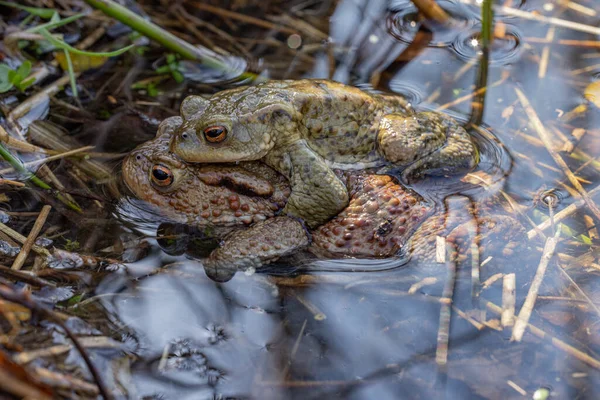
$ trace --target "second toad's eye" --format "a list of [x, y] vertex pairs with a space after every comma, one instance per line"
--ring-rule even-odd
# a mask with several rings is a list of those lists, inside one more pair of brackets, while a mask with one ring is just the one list
[[153, 166], [151, 175], [152, 181], [155, 185], [162, 187], [166, 187], [171, 185], [174, 181], [174, 177], [172, 171], [167, 167], [163, 165], [158, 164]]
[[227, 134], [227, 128], [224, 126], [218, 125], [216, 126], [211, 126], [207, 128], [203, 131], [205, 139], [211, 143], [220, 143], [226, 138]]

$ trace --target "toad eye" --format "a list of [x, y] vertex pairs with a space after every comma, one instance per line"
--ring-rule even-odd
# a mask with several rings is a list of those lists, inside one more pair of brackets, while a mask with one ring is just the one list
[[205, 139], [211, 143], [220, 143], [226, 138], [227, 134], [227, 128], [224, 126], [218, 125], [216, 126], [211, 126], [207, 128], [203, 131]]
[[153, 183], [161, 187], [166, 187], [171, 185], [174, 181], [174, 177], [172, 171], [168, 167], [158, 164], [160, 165], [154, 165], [152, 168], [151, 178]]

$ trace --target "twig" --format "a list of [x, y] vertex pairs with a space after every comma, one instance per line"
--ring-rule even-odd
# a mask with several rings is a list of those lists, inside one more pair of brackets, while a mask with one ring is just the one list
[[288, 373], [292, 363], [294, 359], [300, 344], [300, 342], [303, 337], [304, 333], [307, 323], [307, 319], [305, 319], [301, 328], [299, 332], [293, 347], [282, 374], [281, 375], [283, 379], [287, 379]]
[[28, 292], [20, 292], [13, 288], [9, 281], [0, 285], [0, 296], [8, 301], [18, 304], [38, 313], [42, 316], [52, 321], [62, 328], [65, 333], [73, 343], [82, 357], [97, 385], [101, 396], [106, 400], [112, 399], [103, 382], [99, 372], [91, 361], [86, 351], [72, 332], [64, 323], [60, 317], [56, 315], [53, 311], [35, 302], [30, 296]]
[[[15, 231], [9, 227], [2, 223], [0, 223], [0, 232], [4, 233], [19, 243], [24, 244], [27, 239], [26, 237]], [[49, 257], [51, 256], [50, 252], [46, 249], [37, 245], [33, 244], [31, 248], [33, 250], [40, 255], [45, 257]]]
[[516, 341], [521, 341], [523, 335], [528, 323], [542, 282], [549, 262], [553, 256], [558, 240], [560, 233], [560, 227], [553, 237], [547, 239], [542, 256], [535, 275], [531, 284], [528, 294], [516, 320], [513, 330], [511, 340]]
[[562, 158], [553, 148], [552, 140], [532, 106], [527, 98], [520, 89], [515, 87], [515, 91], [520, 101], [538, 134], [545, 146], [547, 150], [554, 160], [561, 168], [573, 186], [580, 194], [596, 218], [600, 221], [600, 210], [590, 197]]
[[38, 376], [53, 387], [73, 391], [83, 392], [89, 395], [96, 396], [98, 395], [98, 387], [83, 380], [67, 375], [59, 373], [55, 371], [51, 371], [45, 368], [38, 367], [33, 370]]
[[[585, 201], [581, 198], [574, 203], [568, 206], [559, 212], [554, 215], [554, 223], [557, 223], [561, 221], [575, 213], [578, 209], [585, 205]], [[535, 227], [535, 228], [528, 231], [527, 235], [530, 240], [534, 238], [538, 235], [538, 232], [541, 232], [548, 228], [552, 225], [552, 221], [548, 219]], [[594, 196], [600, 192], [600, 185], [599, 185], [588, 193], [590, 196]]]
[[[546, 333], [541, 329], [529, 323], [526, 326], [530, 331], [534, 335], [541, 339], [548, 339], [552, 345], [581, 361], [593, 367], [600, 370], [600, 361], [577, 349], [563, 341], [553, 336]], [[500, 315], [502, 312], [502, 308], [489, 301], [485, 303], [486, 308], [495, 313]]]
[[592, 309], [600, 316], [600, 309], [581, 288], [571, 277], [560, 265], [557, 265], [558, 270], [562, 273], [576, 290], [585, 300]]
[[[457, 266], [455, 260], [451, 259], [445, 258], [449, 261], [446, 264], [448, 276], [446, 283], [444, 287], [442, 297], [440, 301], [441, 305], [440, 312], [439, 325], [437, 338], [436, 357], [436, 362], [438, 366], [443, 366], [447, 365], [449, 335], [453, 296], [456, 279]], [[451, 245], [447, 243], [446, 250], [451, 253]]]
[[43, 153], [47, 152], [46, 150], [37, 146], [31, 144], [27, 142], [13, 137], [9, 135], [7, 131], [0, 124], [0, 141], [4, 142], [7, 146], [22, 152]]
[[[547, 17], [542, 15], [504, 6], [493, 6], [494, 10], [509, 16], [513, 16], [525, 19], [538, 21], [582, 32], [589, 33], [596, 35], [600, 35], [600, 28], [571, 21], [552, 17]], [[461, 0], [462, 3], [480, 6], [477, 1], [469, 0]]]
[[503, 72], [499, 80], [485, 87], [483, 87], [475, 91], [464, 96], [458, 98], [448, 103], [442, 105], [436, 108], [436, 111], [440, 111], [454, 106], [472, 98], [485, 93], [486, 91], [499, 85], [503, 83], [509, 76], [509, 74]]
[[504, 327], [508, 327], [513, 326], [514, 322], [515, 307], [516, 299], [515, 295], [516, 283], [515, 273], [511, 273], [504, 276], [503, 280], [502, 299], [502, 304], [501, 325]]
[[447, 24], [451, 22], [452, 18], [433, 0], [411, 0], [416, 7], [427, 19], [432, 20], [438, 23], [443, 24]]
[[0, 178], [0, 185], [10, 185], [18, 187], [25, 187], [26, 185], [22, 182], [20, 182], [12, 180]]
[[227, 10], [207, 4], [198, 2], [191, 2], [189, 5], [193, 7], [225, 18], [229, 18], [264, 28], [291, 34], [299, 34], [297, 30], [293, 29], [269, 22], [264, 20], [239, 13]]
[[34, 225], [29, 234], [27, 238], [23, 244], [21, 250], [15, 259], [12, 265], [11, 269], [16, 270], [20, 270], [29, 254], [29, 253], [47, 218], [52, 207], [48, 205], [44, 205], [36, 220]]

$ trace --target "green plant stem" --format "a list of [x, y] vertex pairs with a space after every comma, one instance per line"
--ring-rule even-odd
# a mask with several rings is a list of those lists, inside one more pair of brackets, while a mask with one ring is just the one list
[[[211, 68], [227, 71], [231, 68], [220, 59], [208, 55], [199, 48], [181, 39], [151, 22], [146, 20], [128, 9], [118, 4], [111, 0], [84, 0], [86, 3], [123, 23], [157, 43], [187, 59], [198, 61]], [[242, 74], [242, 78], [256, 78], [255, 74], [248, 72]]]
[[[53, 190], [50, 186], [39, 178], [34, 174], [25, 168], [20, 159], [16, 157], [0, 142], [0, 156], [4, 159], [17, 171], [25, 176], [27, 180], [31, 182], [42, 189], [47, 190]], [[78, 212], [82, 212], [82, 210], [79, 206], [68, 199], [58, 192], [56, 195], [57, 199], [58, 199], [70, 208]]]
[[493, 39], [492, 32], [493, 21], [492, 0], [483, 0], [483, 3], [481, 9], [482, 29], [481, 33], [482, 49], [489, 49], [490, 46]]

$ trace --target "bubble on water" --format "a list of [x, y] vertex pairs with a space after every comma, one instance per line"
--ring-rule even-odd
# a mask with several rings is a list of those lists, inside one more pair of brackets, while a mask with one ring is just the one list
[[[506, 25], [506, 32], [504, 38], [495, 38], [491, 44], [490, 65], [508, 65], [516, 62], [520, 58], [522, 50], [522, 45], [521, 34], [514, 26]], [[469, 62], [475, 60], [482, 54], [481, 41], [480, 26], [476, 26], [470, 30], [461, 32], [456, 38], [450, 47], [460, 59]]]

